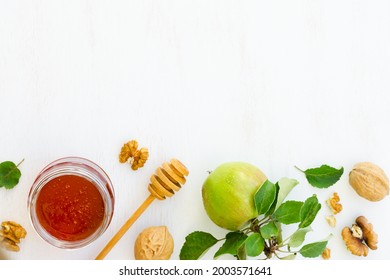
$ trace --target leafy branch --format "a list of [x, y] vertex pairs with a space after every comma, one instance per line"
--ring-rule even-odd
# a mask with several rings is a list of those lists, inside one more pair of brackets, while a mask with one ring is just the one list
[[[303, 245], [307, 233], [312, 231], [310, 226], [315, 219], [321, 207], [316, 195], [309, 197], [304, 201], [296, 201], [290, 200], [284, 201], [288, 194], [298, 183], [295, 179], [283, 178], [274, 184], [267, 180], [256, 193], [254, 197], [254, 202], [258, 213], [258, 217], [251, 220], [248, 226], [238, 231], [228, 232], [224, 238], [218, 239], [209, 233], [201, 231], [195, 231], [187, 236], [180, 252], [180, 259], [185, 260], [193, 260], [201, 258], [208, 250], [219, 242], [223, 242], [214, 255], [214, 259], [226, 254], [232, 255], [238, 259], [245, 259], [249, 257], [264, 259], [270, 259], [274, 257], [281, 259], [293, 259], [298, 254], [307, 258], [311, 258], [318, 257], [324, 250], [330, 237], [320, 241]], [[296, 231], [284, 240], [282, 234], [282, 225], [297, 224]]]

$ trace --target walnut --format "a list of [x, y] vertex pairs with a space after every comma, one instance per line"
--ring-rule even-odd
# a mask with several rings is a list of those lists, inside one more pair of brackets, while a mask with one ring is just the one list
[[370, 249], [375, 250], [377, 249], [378, 237], [378, 235], [374, 232], [373, 227], [374, 226], [370, 223], [368, 221], [364, 216], [359, 216], [356, 220], [357, 225], [361, 228], [363, 235], [363, 239]]
[[363, 239], [363, 233], [362, 229], [357, 225], [356, 224], [352, 225], [350, 229], [351, 229], [352, 236], [361, 240]]
[[20, 249], [18, 245], [16, 245], [20, 243], [20, 239], [25, 238], [25, 237], [27, 233], [25, 229], [20, 225], [14, 222], [10, 221], [5, 221], [1, 223], [0, 236], [0, 246], [12, 251], [19, 251]]
[[368, 162], [362, 162], [355, 165], [352, 170], [349, 174], [349, 182], [358, 195], [370, 201], [378, 201], [382, 200], [385, 196], [389, 195], [389, 180], [387, 176], [383, 170], [378, 166], [372, 163]]
[[138, 142], [135, 140], [131, 140], [123, 145], [121, 149], [121, 151], [119, 155], [119, 161], [122, 163], [129, 162], [133, 170], [137, 170], [139, 168], [143, 167], [147, 160], [149, 156], [149, 153], [147, 148], [142, 148], [138, 150]]
[[325, 218], [327, 222], [330, 226], [334, 228], [336, 225], [336, 219], [334, 215], [328, 215], [330, 216], [326, 216]]
[[351, 228], [345, 226], [342, 231], [342, 236], [348, 250], [353, 254], [359, 256], [368, 256], [369, 248], [373, 250], [377, 250], [377, 241], [378, 237], [376, 233], [373, 231], [373, 227], [364, 216], [360, 216], [355, 220], [356, 224], [352, 225]]
[[121, 149], [121, 151], [119, 155], [119, 161], [122, 163], [126, 163], [129, 158], [133, 157], [138, 148], [138, 142], [135, 140], [131, 140], [123, 145]]
[[340, 199], [337, 193], [335, 193], [337, 192], [333, 193], [332, 197], [330, 197], [327, 201], [328, 206], [329, 206], [333, 213], [333, 214], [337, 214], [341, 212], [343, 208], [341, 204], [339, 203], [340, 201]]
[[327, 260], [330, 259], [331, 255], [331, 250], [329, 248], [325, 248], [321, 255], [323, 259]]
[[138, 149], [134, 155], [134, 156], [130, 162], [133, 170], [137, 170], [139, 168], [143, 167], [147, 160], [149, 156], [149, 153], [147, 148], [141, 148], [139, 151]]
[[2, 239], [2, 237], [0, 237], [0, 247], [2, 247], [10, 251], [12, 251], [16, 252], [20, 251], [20, 250], [19, 246], [12, 241], [8, 239]]
[[174, 244], [173, 239], [166, 226], [156, 226], [147, 228], [140, 233], [137, 238], [135, 242], [134, 250], [135, 260], [169, 260], [173, 252]]
[[342, 231], [342, 237], [346, 245], [348, 250], [353, 254], [359, 256], [367, 256], [369, 250], [367, 245], [363, 243], [360, 239], [353, 236], [352, 233], [351, 229], [348, 227], [344, 227]]

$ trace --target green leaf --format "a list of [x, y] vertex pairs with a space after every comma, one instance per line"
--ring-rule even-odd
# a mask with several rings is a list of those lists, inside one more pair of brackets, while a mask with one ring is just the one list
[[275, 199], [276, 195], [276, 189], [275, 185], [268, 180], [266, 180], [256, 193], [254, 197], [255, 201], [255, 205], [258, 213], [260, 215], [265, 213], [269, 210]]
[[296, 253], [292, 253], [294, 254], [290, 254], [286, 256], [278, 258], [281, 260], [294, 260], [296, 257]]
[[226, 239], [224, 243], [215, 254], [213, 258], [216, 258], [224, 254], [230, 254], [234, 256], [237, 256], [239, 248], [243, 245], [247, 237], [247, 235], [241, 232], [230, 232], [226, 235]]
[[204, 232], [200, 231], [195, 232], [191, 233], [185, 238], [185, 242], [182, 247], [179, 256], [181, 260], [196, 260], [202, 256], [207, 250], [218, 242], [216, 238], [209, 233]]
[[294, 187], [300, 183], [297, 180], [284, 177], [285, 178], [281, 178], [277, 183], [277, 184], [279, 187], [278, 195], [277, 198], [277, 202], [275, 208], [276, 209], [278, 209], [281, 204], [282, 204], [284, 200]]
[[263, 252], [264, 248], [264, 240], [262, 236], [258, 233], [254, 233], [248, 237], [245, 241], [245, 247], [247, 255], [253, 257], [260, 255]]
[[322, 254], [327, 245], [328, 241], [322, 241], [320, 242], [316, 242], [308, 244], [302, 247], [299, 251], [300, 254], [304, 257], [309, 258], [313, 258], [317, 257]]
[[313, 186], [319, 188], [327, 188], [333, 185], [339, 180], [342, 175], [344, 171], [344, 168], [342, 167], [339, 169], [326, 165], [322, 165], [322, 166], [315, 168], [308, 169], [304, 171], [296, 167], [299, 170], [304, 173], [309, 183]]
[[290, 224], [300, 222], [300, 211], [303, 205], [303, 202], [297, 201], [287, 201], [280, 205], [280, 207], [274, 212], [273, 217], [279, 222], [285, 224]]
[[278, 199], [279, 191], [280, 188], [278, 183], [276, 183], [275, 186], [276, 193], [275, 194], [275, 198], [269, 209], [264, 215], [265, 216], [269, 216], [273, 214], [276, 208], [277, 203]]
[[274, 222], [271, 222], [261, 227], [260, 230], [261, 236], [265, 239], [271, 239], [269, 238], [274, 237], [278, 236], [279, 232], [279, 230], [277, 226], [276, 226]]
[[245, 242], [238, 248], [237, 253], [237, 259], [240, 260], [246, 260], [247, 256], [245, 246]]
[[311, 231], [312, 231], [312, 229], [309, 225], [309, 227], [303, 228], [299, 228], [290, 238], [288, 244], [290, 247], [295, 248], [301, 246], [305, 239], [306, 234]]
[[274, 222], [275, 226], [277, 227], [278, 233], [276, 237], [276, 240], [278, 244], [281, 244], [283, 241], [282, 226], [282, 224], [278, 222]]
[[301, 209], [300, 213], [300, 217], [301, 221], [299, 225], [299, 228], [304, 228], [310, 225], [314, 220], [318, 212], [321, 208], [321, 204], [319, 203], [316, 195], [312, 195], [314, 196], [308, 198], [304, 203], [304, 204]]
[[18, 170], [19, 165], [25, 160], [23, 160], [17, 165], [16, 166], [13, 162], [9, 161], [2, 162], [0, 165], [0, 187], [4, 187], [7, 189], [11, 189], [15, 187], [19, 182], [20, 176], [21, 178], [21, 173], [19, 169]]

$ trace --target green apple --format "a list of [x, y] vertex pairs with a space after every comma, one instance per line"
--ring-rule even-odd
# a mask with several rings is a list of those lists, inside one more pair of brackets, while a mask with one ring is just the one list
[[215, 224], [223, 228], [234, 231], [240, 229], [250, 220], [258, 216], [254, 202], [254, 195], [267, 179], [263, 172], [255, 166], [249, 163], [243, 162], [229, 162], [219, 166], [209, 174], [202, 187], [202, 193], [203, 203], [208, 216]]

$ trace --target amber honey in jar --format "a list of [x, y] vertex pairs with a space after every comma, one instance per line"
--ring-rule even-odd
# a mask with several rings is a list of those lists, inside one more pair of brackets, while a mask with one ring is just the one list
[[44, 168], [37, 177], [32, 186], [29, 194], [28, 203], [31, 221], [35, 229], [40, 236], [49, 243], [60, 248], [79, 248], [87, 245], [102, 235], [109, 225], [113, 214], [114, 206], [114, 190], [108, 175], [96, 164], [86, 159], [77, 157], [66, 157], [53, 162]]

